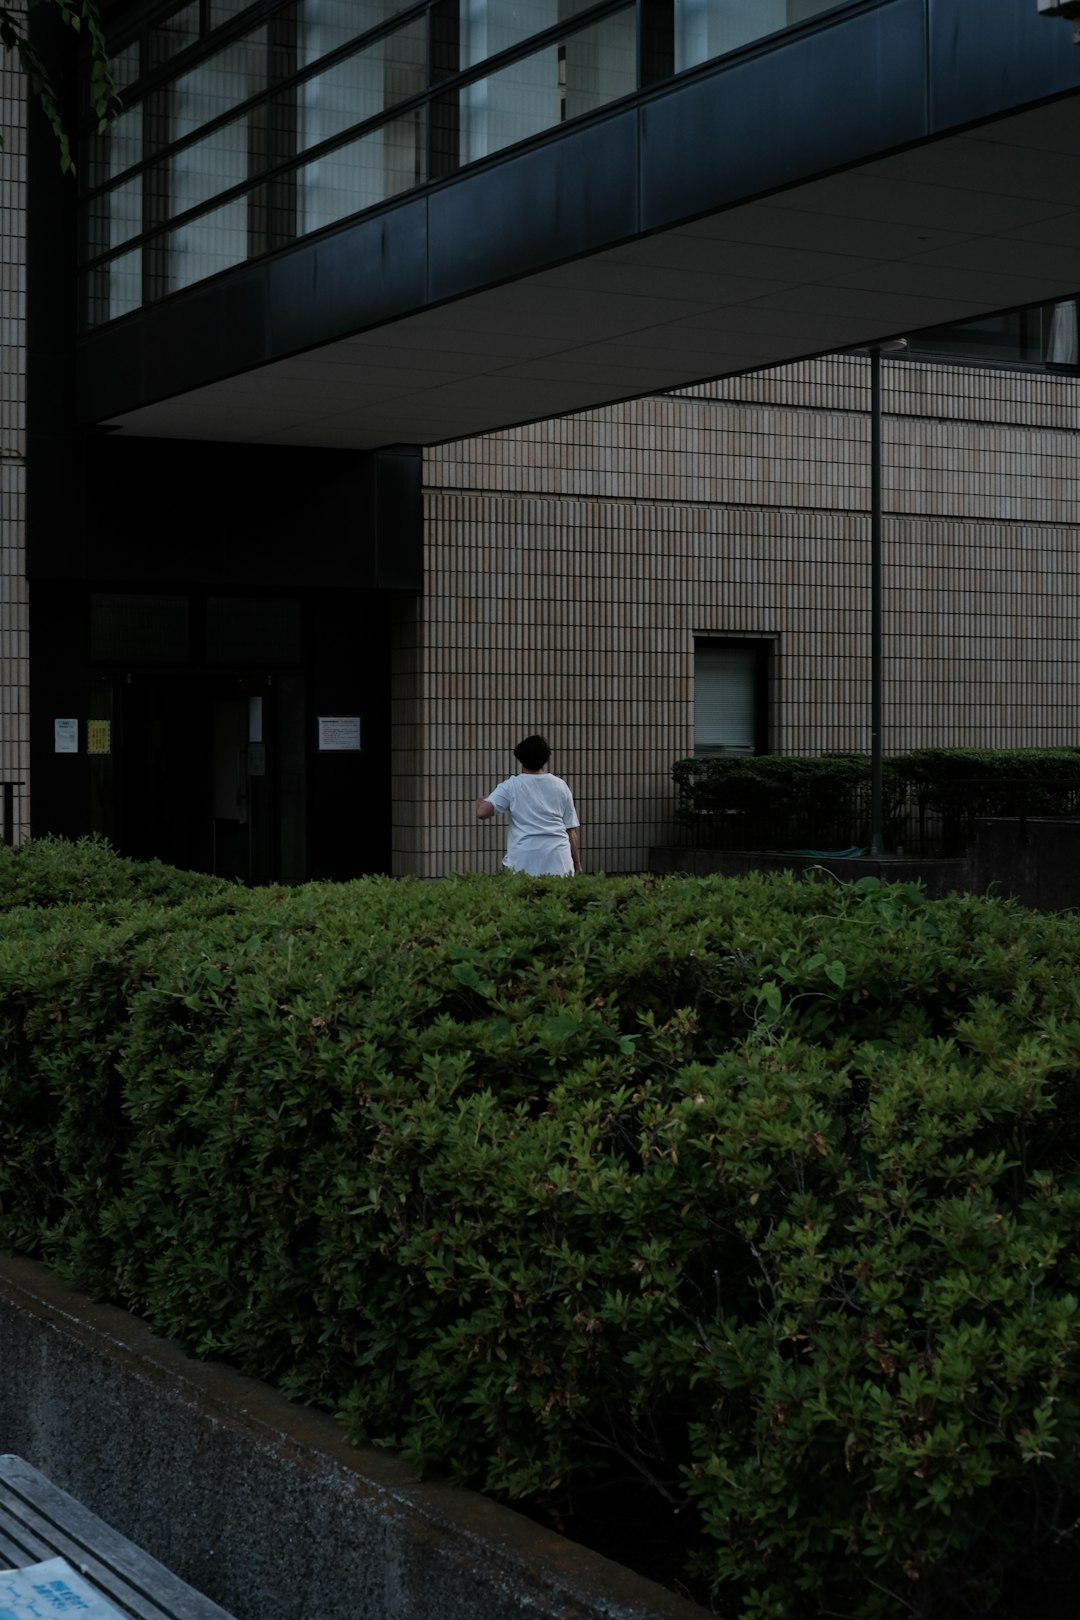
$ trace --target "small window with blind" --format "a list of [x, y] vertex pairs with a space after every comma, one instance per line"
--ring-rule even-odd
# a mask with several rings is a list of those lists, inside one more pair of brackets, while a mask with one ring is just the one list
[[768, 643], [696, 639], [694, 651], [694, 754], [702, 757], [763, 753], [767, 748]]

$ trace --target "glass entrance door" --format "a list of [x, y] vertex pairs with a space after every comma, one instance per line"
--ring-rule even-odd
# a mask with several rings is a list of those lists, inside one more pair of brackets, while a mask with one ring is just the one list
[[253, 882], [269, 882], [273, 874], [275, 804], [268, 777], [267, 740], [272, 714], [272, 688], [268, 680], [260, 682], [245, 678], [236, 683], [238, 690], [218, 691], [211, 695], [210, 725], [212, 753], [212, 869], [216, 874]]
[[[290, 762], [289, 784], [296, 774], [297, 748], [290, 732], [300, 723], [301, 705], [289, 701], [285, 706], [288, 736], [279, 751], [277, 691], [271, 675], [132, 672], [121, 677], [117, 841], [123, 852], [142, 859], [157, 858], [179, 867], [205, 871], [251, 883], [267, 883], [288, 876], [279, 870], [279, 829], [281, 818], [279, 752]], [[286, 794], [289, 804], [302, 795], [302, 776], [298, 792], [291, 784]]]

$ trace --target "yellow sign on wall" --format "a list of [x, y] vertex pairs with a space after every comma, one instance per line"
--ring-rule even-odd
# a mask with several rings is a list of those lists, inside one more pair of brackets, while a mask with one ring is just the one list
[[111, 722], [107, 720], [98, 720], [92, 719], [87, 722], [87, 754], [92, 755], [107, 755], [111, 753]]

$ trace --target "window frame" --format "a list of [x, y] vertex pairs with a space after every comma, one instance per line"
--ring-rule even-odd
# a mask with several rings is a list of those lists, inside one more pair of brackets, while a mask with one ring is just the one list
[[[774, 724], [771, 698], [773, 665], [776, 648], [775, 638], [765, 634], [726, 634], [722, 632], [695, 631], [693, 636], [694, 724], [693, 757], [753, 757], [769, 753]], [[705, 646], [718, 649], [745, 652], [753, 654], [753, 746], [749, 756], [733, 752], [728, 753], [706, 743], [699, 747], [697, 728], [697, 708], [698, 650]]]

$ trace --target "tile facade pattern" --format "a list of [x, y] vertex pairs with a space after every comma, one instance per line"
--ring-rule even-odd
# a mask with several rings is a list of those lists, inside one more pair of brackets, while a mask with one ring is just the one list
[[25, 577], [25, 248], [26, 173], [25, 87], [21, 76], [4, 56], [0, 56], [0, 232], [0, 782], [18, 782], [14, 797], [14, 832], [17, 841], [29, 828], [29, 696], [28, 589]]
[[[838, 355], [435, 448], [426, 453], [426, 597], [399, 634], [396, 713], [396, 870], [426, 876], [498, 868], [503, 830], [473, 820], [472, 799], [513, 769], [512, 744], [527, 731], [542, 730], [553, 743], [552, 766], [573, 785], [581, 815], [583, 856], [589, 870], [639, 870], [672, 825], [671, 762], [692, 752], [694, 637], [766, 638], [771, 645], [770, 748], [783, 753], [869, 749], [869, 361]], [[884, 362], [884, 745], [888, 753], [922, 745], [1080, 744], [1076, 614], [1080, 601], [1080, 379], [902, 360]]]
[[[503, 829], [473, 820], [472, 799], [513, 769], [512, 743], [527, 731], [544, 730], [577, 797], [588, 868], [638, 871], [672, 825], [671, 763], [692, 751], [694, 637], [765, 639], [771, 648], [770, 747], [789, 754], [869, 747], [868, 361], [835, 355], [440, 447], [425, 453], [427, 586], [422, 601], [397, 603], [393, 679], [395, 871], [426, 876], [499, 867]], [[1080, 380], [901, 359], [885, 362], [885, 746], [1080, 743], [1076, 612], [1080, 603]], [[28, 589], [25, 577], [25, 96], [21, 77], [0, 59], [3, 135], [0, 170], [0, 781], [16, 781], [15, 836], [29, 831]]]

